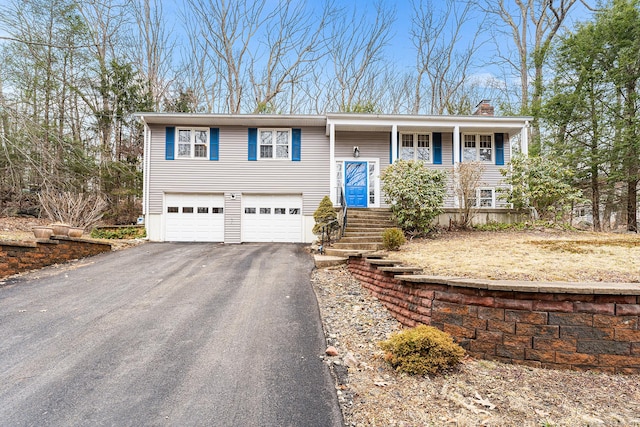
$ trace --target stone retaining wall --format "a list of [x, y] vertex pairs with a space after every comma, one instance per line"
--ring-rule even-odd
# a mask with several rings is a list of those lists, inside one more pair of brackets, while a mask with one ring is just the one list
[[72, 260], [95, 255], [111, 251], [111, 244], [78, 238], [73, 238], [62, 236], [53, 236], [49, 239], [41, 239], [31, 242], [0, 241], [0, 278], [22, 272]]
[[373, 260], [350, 256], [348, 267], [352, 274], [383, 303], [402, 324], [411, 327], [420, 324], [431, 325], [447, 332], [474, 357], [528, 365], [537, 367], [586, 370], [592, 369], [614, 373], [640, 373], [640, 284], [572, 283], [547, 283], [477, 280], [428, 276], [402, 276], [380, 270]]

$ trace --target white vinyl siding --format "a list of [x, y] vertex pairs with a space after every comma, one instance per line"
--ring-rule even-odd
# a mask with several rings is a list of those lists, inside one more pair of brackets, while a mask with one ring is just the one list
[[[152, 137], [148, 172], [149, 194], [149, 214], [162, 214], [162, 192], [180, 193], [187, 192], [237, 194], [239, 199], [243, 193], [266, 194], [281, 193], [302, 194], [303, 204], [302, 215], [313, 215], [323, 196], [328, 194], [329, 182], [328, 166], [329, 162], [328, 141], [324, 127], [302, 127], [301, 132], [301, 162], [260, 161], [256, 162], [247, 161], [247, 127], [237, 126], [220, 127], [219, 146], [219, 162], [195, 162], [184, 159], [165, 160], [165, 126], [151, 126]], [[227, 223], [235, 219], [227, 208]], [[237, 211], [238, 233], [240, 208]], [[228, 195], [227, 202], [232, 202]]]

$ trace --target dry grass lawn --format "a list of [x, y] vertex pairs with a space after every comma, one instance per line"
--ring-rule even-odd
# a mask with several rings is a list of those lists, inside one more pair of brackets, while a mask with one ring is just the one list
[[484, 232], [478, 231], [456, 232], [446, 232], [431, 238], [413, 240], [404, 245], [399, 252], [393, 253], [392, 257], [424, 269], [424, 274], [446, 276], [535, 281], [602, 282], [640, 282], [640, 234], [624, 234], [554, 231], [535, 231]]

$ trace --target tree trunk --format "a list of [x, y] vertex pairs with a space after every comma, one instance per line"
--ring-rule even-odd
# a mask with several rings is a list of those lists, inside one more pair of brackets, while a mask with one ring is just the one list
[[[637, 193], [638, 179], [630, 179], [627, 183], [627, 231], [638, 233], [637, 212]], [[630, 168], [629, 173], [630, 177], [633, 176], [637, 176], [638, 172], [637, 166], [632, 167], [634, 168]]]

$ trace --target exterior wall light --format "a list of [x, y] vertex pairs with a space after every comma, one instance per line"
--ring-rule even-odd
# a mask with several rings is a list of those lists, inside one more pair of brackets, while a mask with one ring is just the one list
[[358, 158], [360, 155], [360, 151], [358, 146], [354, 146], [353, 149], [353, 156], [354, 158]]

